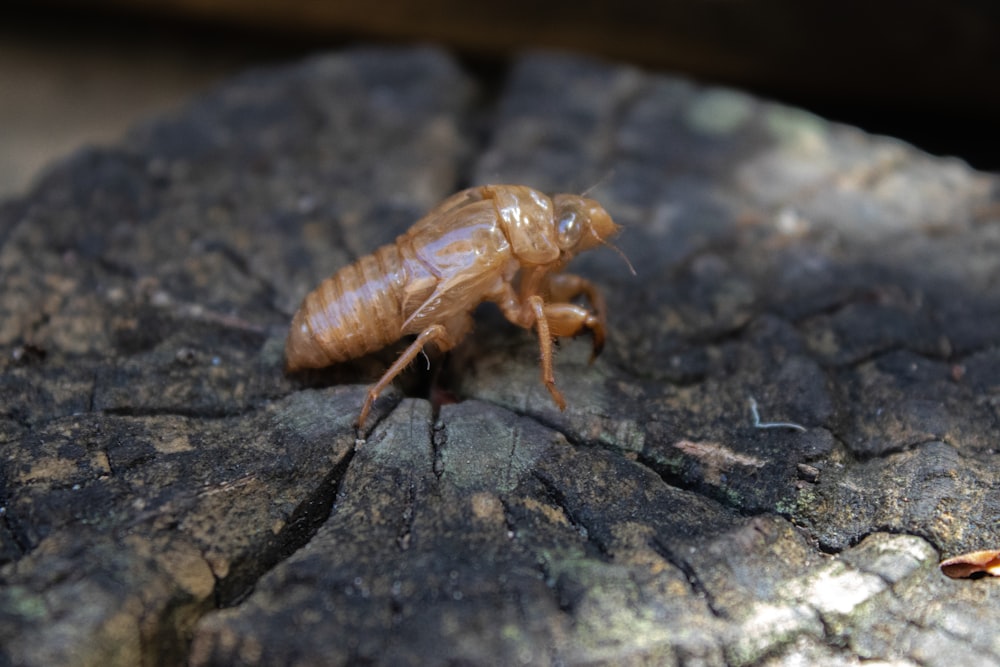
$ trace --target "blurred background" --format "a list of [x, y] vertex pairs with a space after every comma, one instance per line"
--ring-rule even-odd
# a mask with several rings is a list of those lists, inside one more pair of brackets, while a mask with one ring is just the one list
[[795, 0], [703, 0], [644, 2], [637, 0], [459, 2], [455, 0], [342, 0], [7, 0], [0, 25], [0, 199], [22, 193], [47, 163], [83, 145], [111, 143], [140, 118], [179, 107], [185, 99], [221, 79], [250, 66], [280, 62], [357, 43], [433, 43], [448, 48], [488, 85], [500, 85], [510, 58], [528, 47], [571, 50], [708, 82], [737, 87], [879, 133], [900, 137], [933, 154], [959, 156], [979, 169], [1000, 171], [1000, 4], [990, 0], [806, 3]]

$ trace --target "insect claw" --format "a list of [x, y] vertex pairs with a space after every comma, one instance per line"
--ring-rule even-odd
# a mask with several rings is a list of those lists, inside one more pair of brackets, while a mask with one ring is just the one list
[[554, 401], [561, 411], [565, 410], [567, 404], [560, 390], [553, 383], [551, 384], [546, 383], [546, 386]]
[[605, 341], [605, 330], [602, 319], [594, 318], [593, 322], [587, 322], [592, 332], [592, 352], [589, 362], [591, 365], [604, 349]]
[[604, 340], [603, 331], [599, 336], [595, 330], [593, 338], [592, 351], [589, 362], [592, 364], [604, 349], [605, 338]]
[[355, 425], [358, 430], [362, 430], [367, 417], [377, 398], [378, 394], [372, 390], [369, 390], [364, 404]]

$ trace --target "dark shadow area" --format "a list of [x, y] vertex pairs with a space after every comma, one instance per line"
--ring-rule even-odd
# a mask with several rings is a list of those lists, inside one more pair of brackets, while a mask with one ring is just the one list
[[[53, 6], [18, 3], [6, 12], [0, 35], [22, 45], [37, 44], [41, 48], [73, 58], [75, 53], [96, 52], [127, 60], [134, 55], [157, 54], [162, 59], [174, 59], [182, 68], [234, 73], [245, 68], [298, 59], [310, 54], [358, 44], [387, 45], [395, 42], [385, 37], [322, 25], [241, 21], [168, 10], [159, 11], [101, 3], [87, 8], [56, 2]], [[901, 98], [894, 104], [892, 80], [886, 80], [879, 95], [853, 96], [835, 79], [825, 85], [797, 88], [774, 75], [769, 83], [767, 69], [746, 80], [728, 77], [714, 79], [693, 60], [686, 66], [665, 68], [662, 72], [728, 85], [812, 111], [820, 116], [858, 126], [867, 131], [903, 139], [935, 155], [950, 155], [962, 158], [978, 169], [994, 171], [1000, 169], [1000, 152], [995, 141], [988, 141], [998, 130], [995, 110], [950, 99], [946, 92], [924, 104]], [[477, 78], [487, 99], [496, 95], [514, 52], [470, 48], [455, 44], [452, 48], [469, 72]], [[824, 69], [834, 69], [836, 53], [808, 53]], [[958, 86], [990, 85], [975, 81], [976, 62], [967, 62], [969, 82]], [[799, 35], [799, 48], [810, 50], [808, 35]], [[850, 80], [851, 71], [838, 71], [838, 79]], [[394, 43], [421, 42], [419, 35], [410, 40], [398, 40]], [[893, 62], [904, 60], [905, 54], [894, 53]], [[920, 67], [921, 57], [914, 55], [914, 67]], [[786, 48], [793, 48], [797, 42], [789, 38]], [[879, 62], [872, 62], [872, 68], [879, 72]], [[148, 85], [156, 86], [155, 72]], [[955, 81], [967, 73], [955, 72]], [[656, 71], [655, 63], [642, 65]], [[866, 42], [860, 47], [876, 49]], [[868, 31], [858, 31], [867, 40]], [[941, 39], [959, 39], [944, 34]], [[725, 29], [720, 17], [720, 32]]]

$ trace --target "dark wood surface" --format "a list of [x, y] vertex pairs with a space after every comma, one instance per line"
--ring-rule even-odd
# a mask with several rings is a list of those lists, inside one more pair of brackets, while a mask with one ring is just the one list
[[[174, 117], [149, 120], [116, 147], [79, 153], [56, 165], [30, 194], [0, 207], [0, 646], [6, 664], [691, 664], [728, 665], [897, 659], [927, 666], [997, 662], [996, 580], [946, 580], [936, 566], [941, 557], [998, 545], [1000, 184], [995, 176], [747, 95], [581, 58], [538, 54], [521, 57], [501, 89], [492, 91], [437, 50], [350, 51], [248, 73], [195, 100]], [[555, 368], [570, 407], [558, 412], [540, 383], [534, 337], [484, 309], [471, 336], [428, 374], [421, 363], [379, 402], [368, 430], [352, 428], [366, 388], [392, 351], [302, 378], [282, 374], [284, 330], [301, 296], [328, 273], [397, 235], [437, 201], [462, 186], [515, 181], [550, 191], [592, 191], [625, 228], [618, 243], [636, 267], [637, 277], [609, 250], [593, 251], [573, 266], [605, 288], [612, 329], [605, 354], [588, 366], [588, 341], [564, 341]], [[779, 420], [803, 427], [760, 428]]]

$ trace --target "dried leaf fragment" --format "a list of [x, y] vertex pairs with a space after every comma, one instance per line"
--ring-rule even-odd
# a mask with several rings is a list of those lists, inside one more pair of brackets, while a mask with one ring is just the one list
[[945, 575], [952, 578], [968, 578], [978, 574], [982, 574], [994, 576], [1000, 576], [1000, 550], [982, 550], [959, 555], [945, 560], [940, 563], [940, 568]]

